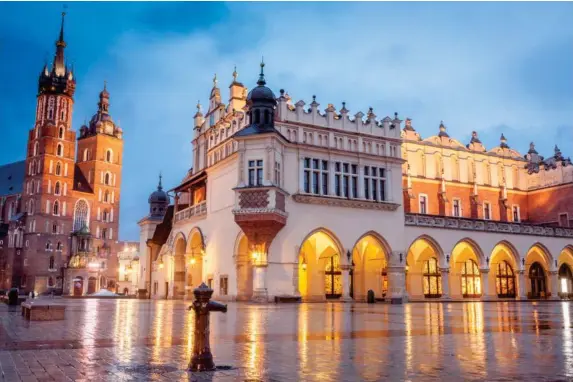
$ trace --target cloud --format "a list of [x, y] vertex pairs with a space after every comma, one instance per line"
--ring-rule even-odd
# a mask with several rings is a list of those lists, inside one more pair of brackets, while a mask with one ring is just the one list
[[539, 152], [549, 155], [555, 141], [564, 141], [564, 154], [573, 151], [571, 136], [573, 125], [572, 89], [558, 80], [571, 78], [571, 64], [552, 65], [565, 56], [573, 56], [570, 40], [573, 30], [565, 15], [573, 8], [570, 4], [452, 4], [386, 3], [380, 4], [282, 3], [277, 4], [229, 4], [224, 16], [204, 28], [192, 28], [192, 32], [170, 31], [132, 30], [121, 35], [105, 53], [105, 58], [87, 72], [80, 96], [94, 98], [101, 87], [101, 78], [113, 68], [109, 77], [113, 115], [120, 120], [125, 132], [125, 144], [122, 199], [122, 234], [133, 239], [138, 230], [134, 222], [147, 213], [147, 197], [156, 185], [158, 171], [163, 171], [166, 185], [175, 186], [191, 165], [194, 114], [197, 98], [205, 105], [212, 85], [213, 74], [217, 73], [223, 98], [226, 103], [233, 65], [237, 65], [241, 81], [251, 88], [256, 81], [260, 56], [265, 55], [267, 81], [274, 91], [285, 88], [293, 98], [309, 101], [314, 93], [324, 109], [330, 102], [339, 108], [344, 100], [354, 113], [372, 106], [380, 118], [398, 111], [401, 117], [412, 117], [416, 128], [426, 137], [437, 133], [440, 120], [444, 120], [451, 136], [467, 143], [472, 130], [477, 130], [488, 147], [496, 146], [502, 129], [513, 148], [521, 152], [527, 151], [529, 141], [536, 140]]

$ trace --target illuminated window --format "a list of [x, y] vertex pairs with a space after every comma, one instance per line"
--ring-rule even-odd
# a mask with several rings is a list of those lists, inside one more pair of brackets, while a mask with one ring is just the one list
[[529, 276], [531, 284], [531, 293], [530, 298], [546, 298], [546, 284], [545, 273], [542, 266], [538, 262], [534, 262], [531, 266], [529, 272]]
[[338, 255], [335, 255], [326, 260], [325, 275], [325, 292], [326, 298], [339, 298], [342, 294], [342, 276], [340, 264], [340, 260]]
[[497, 264], [496, 285], [496, 290], [498, 297], [503, 298], [511, 298], [515, 297], [515, 278], [514, 273], [510, 265], [505, 261], [504, 261]]
[[423, 280], [424, 296], [427, 298], [437, 298], [441, 297], [442, 292], [441, 285], [441, 274], [438, 265], [438, 260], [435, 258], [431, 258], [425, 261], [423, 265]]
[[560, 292], [564, 295], [568, 295], [561, 297], [566, 297], [573, 294], [573, 275], [570, 268], [567, 264], [563, 263], [560, 267], [559, 270], [560, 288]]
[[481, 281], [479, 269], [476, 263], [472, 260], [468, 260], [462, 264], [462, 294], [464, 298], [469, 297], [481, 297]]

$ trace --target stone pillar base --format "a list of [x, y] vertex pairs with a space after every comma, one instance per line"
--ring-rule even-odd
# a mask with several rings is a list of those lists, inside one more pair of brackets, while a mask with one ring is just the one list
[[251, 300], [252, 302], [261, 303], [266, 303], [270, 300], [268, 300], [268, 296], [267, 289], [258, 289], [253, 291], [253, 295]]
[[349, 296], [341, 296], [339, 300], [341, 302], [353, 302], [354, 300]]
[[402, 297], [394, 297], [390, 298], [390, 303], [393, 304], [403, 304], [404, 302], [404, 298]]

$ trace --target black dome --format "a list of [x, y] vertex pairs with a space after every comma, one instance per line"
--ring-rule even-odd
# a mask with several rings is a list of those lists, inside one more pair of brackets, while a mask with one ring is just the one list
[[259, 85], [250, 91], [247, 97], [247, 101], [255, 102], [256, 101], [263, 101], [276, 102], [276, 98], [274, 94], [271, 89], [263, 85]]
[[148, 200], [149, 203], [164, 203], [169, 202], [169, 197], [165, 191], [158, 189], [151, 194]]

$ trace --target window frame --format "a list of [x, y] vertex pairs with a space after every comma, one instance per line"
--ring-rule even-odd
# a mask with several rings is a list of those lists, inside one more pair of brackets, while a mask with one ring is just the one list
[[[419, 214], [428, 214], [428, 195], [426, 194], [420, 193], [418, 196], [418, 200]], [[422, 203], [422, 198], [424, 201], [424, 203]], [[424, 208], [422, 210], [422, 206], [423, 204]]]
[[264, 159], [249, 159], [247, 162], [247, 181], [249, 187], [254, 187], [263, 186], [264, 178]]
[[[492, 220], [492, 215], [491, 202], [487, 201], [484, 201], [482, 207], [483, 211], [483, 216], [484, 220]], [[486, 211], [488, 212], [487, 217], [486, 215]], [[486, 210], [486, 206], [488, 207]]]
[[[455, 217], [463, 217], [462, 206], [461, 199], [459, 198], [453, 198], [452, 201], [452, 216]], [[456, 208], [457, 210], [457, 215], [456, 212]], [[456, 204], [457, 201], [457, 206]]]

